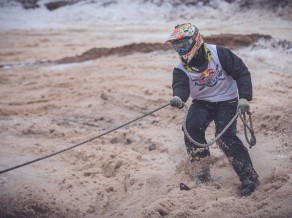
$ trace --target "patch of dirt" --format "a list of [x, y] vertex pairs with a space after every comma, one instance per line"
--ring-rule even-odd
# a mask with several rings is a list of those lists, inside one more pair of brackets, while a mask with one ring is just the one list
[[0, 199], [1, 201], [0, 212], [0, 217], [3, 218], [26, 218], [30, 217], [32, 218], [37, 217], [46, 218], [57, 217], [61, 218], [72, 217], [77, 217], [76, 213], [79, 213], [71, 210], [67, 210], [67, 209], [57, 205], [53, 202], [46, 202], [40, 199], [37, 200], [33, 198], [31, 199], [24, 199], [20, 200], [21, 198], [16, 201], [16, 200], [9, 197], [5, 199]]
[[[132, 54], [136, 52], [147, 53], [155, 51], [166, 51], [174, 48], [170, 44], [162, 43], [135, 43], [131, 44], [118, 47], [110, 48], [93, 48], [79, 55], [71, 57], [67, 57], [54, 61], [58, 64], [77, 63], [82, 62], [108, 56], [115, 55], [123, 56], [124, 55], [128, 55]], [[248, 46], [256, 42], [260, 39], [271, 39], [271, 36], [258, 34], [240, 35], [242, 34], [221, 34], [219, 35], [213, 35], [204, 37], [205, 41], [210, 44], [215, 44], [227, 47], [231, 49], [234, 49]]]
[[56, 1], [50, 2], [45, 4], [46, 8], [51, 11], [54, 10], [55, 10], [61, 7], [74, 4], [80, 1], [76, 0], [74, 0], [68, 1], [68, 0], [66, 1]]

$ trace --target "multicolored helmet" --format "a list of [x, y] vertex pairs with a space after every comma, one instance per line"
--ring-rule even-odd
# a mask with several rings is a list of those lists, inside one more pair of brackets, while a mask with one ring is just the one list
[[195, 57], [199, 49], [203, 44], [204, 42], [202, 37], [197, 27], [189, 23], [184, 23], [186, 24], [177, 25], [174, 29], [168, 40], [165, 42], [171, 42], [174, 48], [181, 57], [182, 58], [188, 63], [192, 60], [193, 57]]

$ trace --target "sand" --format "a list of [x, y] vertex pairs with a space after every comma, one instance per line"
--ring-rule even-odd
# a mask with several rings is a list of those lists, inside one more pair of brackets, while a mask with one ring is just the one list
[[[253, 27], [248, 31], [240, 31], [237, 22], [231, 23], [223, 32], [219, 25], [211, 30], [204, 26], [206, 39], [212, 36], [219, 39], [222, 33], [226, 34], [219, 43], [233, 49], [235, 53], [241, 57], [251, 71], [254, 90], [254, 97], [251, 103], [252, 118], [258, 144], [250, 149], [244, 137], [242, 122], [238, 118], [238, 134], [248, 149], [255, 167], [260, 177], [261, 185], [249, 197], [240, 197], [240, 181], [224, 155], [216, 144], [211, 146], [211, 172], [213, 181], [208, 184], [201, 184], [197, 182], [195, 175], [200, 165], [190, 163], [187, 156], [181, 128], [185, 111], [167, 107], [125, 127], [58, 155], [11, 171], [0, 175], [0, 217], [187, 217], [292, 217], [292, 211], [292, 143], [292, 112], [291, 35], [291, 29], [282, 30], [290, 21], [282, 17], [259, 24], [259, 28]], [[168, 103], [171, 96], [172, 69], [178, 61], [177, 55], [166, 46], [164, 50], [162, 38], [168, 35], [173, 26], [171, 22], [149, 26], [136, 24], [132, 26], [122, 26], [105, 33], [112, 38], [99, 36], [96, 30], [106, 26], [106, 21], [99, 21], [90, 26], [61, 28], [1, 29], [0, 34], [0, 55], [1, 59], [0, 78], [0, 136], [0, 171], [5, 169], [66, 148], [95, 136]], [[214, 136], [213, 122], [207, 132], [207, 139], [211, 140]], [[260, 34], [259, 39], [248, 41], [248, 34]], [[81, 55], [90, 51], [98, 51], [87, 59]], [[180, 182], [185, 184], [191, 189], [181, 191], [179, 187]], [[257, 17], [251, 12], [251, 19], [257, 24]], [[239, 37], [238, 33], [246, 43], [235, 42]], [[273, 33], [269, 31], [271, 22], [275, 29]], [[130, 34], [138, 35], [131, 40]], [[100, 55], [104, 51], [108, 55]]]

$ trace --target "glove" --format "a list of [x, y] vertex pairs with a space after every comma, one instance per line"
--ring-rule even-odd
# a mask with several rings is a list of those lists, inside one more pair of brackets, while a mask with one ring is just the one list
[[183, 102], [178, 96], [175, 96], [171, 98], [170, 101], [170, 105], [173, 107], [179, 108], [180, 109], [184, 107], [184, 103]]
[[243, 98], [241, 98], [240, 100], [239, 98], [238, 107], [241, 111], [241, 113], [246, 113], [250, 112], [250, 106], [247, 100]]

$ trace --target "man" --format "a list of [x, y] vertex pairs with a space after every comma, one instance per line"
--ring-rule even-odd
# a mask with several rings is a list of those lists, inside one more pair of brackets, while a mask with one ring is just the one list
[[[192, 99], [192, 105], [190, 106], [186, 122], [186, 130], [194, 141], [206, 145], [205, 132], [209, 124], [214, 120], [216, 128], [216, 135], [219, 134], [236, 114], [238, 107], [242, 113], [248, 112], [250, 107], [248, 101], [252, 100], [252, 85], [249, 71], [241, 59], [228, 49], [223, 47], [205, 43], [197, 27], [189, 23], [185, 23], [175, 27], [167, 42], [170, 42], [180, 57], [180, 61], [173, 71], [173, 96], [170, 102], [171, 106], [181, 109], [190, 96]], [[220, 148], [228, 158], [235, 171], [238, 175], [242, 183], [241, 188], [241, 196], [249, 196], [255, 189], [259, 182], [257, 173], [254, 169], [248, 151], [236, 134], [236, 120], [220, 138], [218, 142]], [[196, 161], [202, 158], [209, 156], [210, 152], [208, 148], [200, 148], [194, 144], [185, 136], [184, 139], [188, 154], [192, 157], [192, 161]]]

